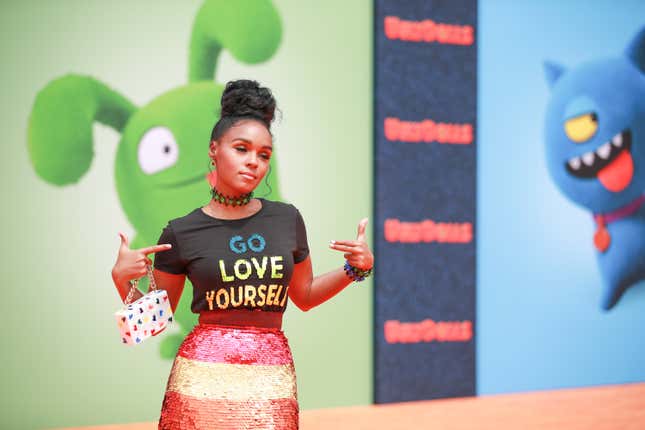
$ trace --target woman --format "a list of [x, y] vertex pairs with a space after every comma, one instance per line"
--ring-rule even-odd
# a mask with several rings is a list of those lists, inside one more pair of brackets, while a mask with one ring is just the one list
[[[193, 286], [192, 312], [199, 313], [199, 322], [184, 340], [174, 360], [161, 410], [159, 429], [298, 429], [298, 408], [294, 367], [289, 345], [281, 329], [282, 317], [289, 297], [300, 310], [306, 311], [331, 298], [354, 280], [361, 280], [371, 272], [373, 256], [365, 242], [366, 218], [360, 222], [357, 239], [353, 241], [333, 241], [329, 247], [345, 253], [346, 266], [314, 278], [304, 223], [299, 212], [293, 205], [252, 197], [252, 193], [267, 172], [273, 148], [270, 128], [276, 104], [271, 92], [254, 81], [238, 80], [227, 83], [221, 99], [221, 117], [213, 129], [208, 153], [215, 168], [211, 183], [213, 197], [208, 204], [170, 222], [164, 229], [157, 245], [132, 251], [124, 234], [113, 274], [114, 282], [122, 298], [127, 296], [130, 280], [146, 275], [146, 264], [153, 264], [147, 255], [156, 252], [153, 275], [159, 288], [167, 291], [172, 309], [176, 309], [187, 275]], [[143, 295], [137, 291], [133, 301]]]

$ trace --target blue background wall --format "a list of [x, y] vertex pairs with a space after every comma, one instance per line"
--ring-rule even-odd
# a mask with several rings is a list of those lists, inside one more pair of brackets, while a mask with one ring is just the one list
[[592, 244], [594, 227], [590, 214], [565, 199], [550, 180], [545, 165], [543, 134], [544, 113], [549, 94], [541, 63], [548, 59], [570, 67], [593, 58], [620, 55], [632, 37], [645, 23], [645, 1], [539, 1], [481, 0], [479, 4], [478, 55], [478, 155], [477, 308], [477, 394], [485, 394], [640, 381], [645, 380], [645, 337], [641, 334], [645, 323], [645, 282], [628, 290], [616, 307], [607, 313], [600, 310], [601, 281]]

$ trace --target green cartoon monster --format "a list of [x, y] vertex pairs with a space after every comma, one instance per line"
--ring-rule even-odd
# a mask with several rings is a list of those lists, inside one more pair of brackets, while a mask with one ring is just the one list
[[[144, 106], [139, 107], [95, 78], [73, 74], [66, 75], [50, 82], [36, 96], [28, 126], [28, 149], [35, 171], [44, 180], [59, 187], [75, 183], [89, 170], [93, 156], [92, 126], [95, 121], [111, 127], [121, 133], [115, 164], [116, 187], [124, 212], [137, 233], [130, 247], [139, 248], [156, 243], [161, 230], [169, 220], [184, 215], [209, 199], [206, 176], [209, 159], [207, 154], [211, 128], [220, 116], [219, 102], [224, 86], [213, 81], [218, 57], [222, 49], [228, 49], [235, 59], [248, 64], [263, 62], [272, 57], [280, 43], [282, 31], [279, 15], [269, 0], [207, 0], [198, 11], [193, 27], [190, 43], [188, 84], [162, 94]], [[185, 288], [175, 315], [181, 333], [166, 336], [161, 343], [160, 353], [163, 358], [172, 359], [184, 337], [197, 322], [197, 315], [190, 313], [192, 288]], [[274, 185], [270, 190], [262, 183], [256, 193], [280, 201], [276, 174], [267, 179]], [[271, 157], [272, 172], [277, 172], [276, 157]], [[141, 283], [145, 288], [148, 280], [144, 278]]]

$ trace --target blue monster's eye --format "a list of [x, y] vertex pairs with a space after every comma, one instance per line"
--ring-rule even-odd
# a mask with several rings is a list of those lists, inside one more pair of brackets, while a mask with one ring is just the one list
[[564, 126], [565, 132], [568, 138], [574, 142], [579, 143], [588, 141], [596, 132], [598, 128], [598, 120], [596, 112], [590, 112], [572, 118], [565, 121]]
[[166, 169], [177, 163], [179, 148], [171, 131], [165, 127], [158, 126], [150, 129], [146, 132], [139, 143], [138, 150], [138, 161], [141, 168], [146, 174], [152, 174]]
[[599, 119], [598, 114], [598, 106], [592, 98], [586, 95], [578, 95], [568, 102], [564, 110], [563, 123], [565, 133], [570, 140], [576, 143], [583, 143], [589, 140], [594, 136], [598, 129], [598, 123]]

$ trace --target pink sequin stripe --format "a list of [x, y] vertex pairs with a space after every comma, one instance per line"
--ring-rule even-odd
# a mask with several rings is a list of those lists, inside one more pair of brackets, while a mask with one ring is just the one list
[[174, 392], [167, 392], [164, 401], [158, 426], [158, 430], [193, 430], [234, 429], [293, 430], [298, 429], [298, 405], [295, 399], [277, 399], [258, 401], [234, 400], [206, 400], [184, 395]]
[[286, 338], [280, 329], [252, 327], [225, 326], [210, 324], [199, 324], [186, 336], [178, 352], [180, 356], [193, 360], [218, 363], [264, 365], [281, 365], [294, 363]]

